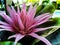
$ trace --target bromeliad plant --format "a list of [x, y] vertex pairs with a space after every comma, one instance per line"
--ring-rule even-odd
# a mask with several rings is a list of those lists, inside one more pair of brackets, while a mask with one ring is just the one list
[[24, 4], [23, 3], [22, 10], [20, 11], [18, 6], [17, 8], [17, 13], [14, 8], [15, 7], [9, 8], [11, 7], [7, 6], [7, 11], [9, 12], [10, 16], [9, 16], [6, 14], [2, 12], [1, 11], [0, 16], [2, 16], [5, 20], [7, 22], [0, 21], [0, 31], [4, 30], [14, 32], [17, 34], [11, 36], [10, 35], [8, 39], [12, 38], [16, 38], [14, 44], [15, 45], [16, 45], [18, 41], [22, 39], [24, 36], [28, 36], [29, 35], [38, 39], [42, 41], [47, 45], [52, 45], [47, 39], [43, 37], [36, 34], [35, 32], [43, 31], [49, 29], [49, 28], [60, 27], [60, 26], [54, 26], [43, 28], [39, 27], [41, 28], [36, 27], [48, 21], [51, 17], [52, 16], [48, 13], [43, 14], [36, 17], [35, 18], [36, 6], [33, 7], [31, 4], [29, 8], [27, 13], [26, 9], [26, 5]]

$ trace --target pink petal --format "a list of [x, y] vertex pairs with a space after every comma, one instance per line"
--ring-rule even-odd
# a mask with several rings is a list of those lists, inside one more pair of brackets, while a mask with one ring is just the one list
[[12, 10], [16, 15], [16, 12], [13, 6], [12, 5]]
[[12, 20], [15, 21], [16, 19], [16, 12], [12, 6], [12, 10], [7, 4], [7, 10], [9, 13]]
[[18, 41], [22, 39], [24, 36], [25, 35], [18, 34], [16, 37], [14, 44], [15, 45], [16, 45]]
[[28, 10], [27, 16], [28, 15], [30, 15], [33, 8], [32, 4], [31, 4]]
[[9, 36], [8, 39], [15, 38], [16, 38], [17, 34], [11, 36]]
[[26, 14], [26, 4], [24, 2], [22, 9], [22, 10], [25, 16]]
[[7, 5], [7, 10], [9, 13], [12, 19], [14, 17], [13, 14], [13, 12], [11, 8]]
[[36, 11], [36, 6], [34, 6], [34, 7], [31, 11], [29, 15], [29, 17], [33, 23], [33, 21]]
[[19, 15], [17, 15], [18, 21], [18, 22], [20, 29], [22, 29], [23, 31], [24, 27], [24, 26], [21, 19]]
[[33, 22], [29, 16], [28, 14], [26, 17], [26, 28], [29, 28], [33, 23]]
[[12, 15], [13, 13], [13, 19], [14, 17], [13, 21], [17, 23], [17, 17], [16, 16], [17, 14], [13, 6], [12, 7], [12, 13], [13, 11]]
[[3, 13], [0, 13], [0, 17], [1, 15], [7, 22], [11, 24], [12, 23], [13, 23], [12, 19], [7, 15]]
[[49, 15], [45, 15], [45, 16], [41, 18], [37, 21], [36, 22], [35, 24], [43, 21], [48, 18], [49, 19], [52, 17]]
[[34, 32], [44, 31], [51, 28], [60, 28], [60, 26], [52, 26], [50, 27], [42, 28], [38, 28], [34, 29]]
[[35, 16], [34, 23], [38, 21], [43, 20], [41, 19], [46, 17], [45, 16], [51, 15], [48, 13], [44, 13], [46, 14], [42, 14], [36, 17]]
[[5, 25], [10, 25], [8, 23], [0, 21], [0, 24]]
[[[32, 8], [32, 5], [31, 5], [28, 11], [26, 19], [26, 27], [29, 28], [33, 23], [33, 19], [35, 14], [36, 8], [37, 7]], [[30, 10], [30, 11], [29, 12], [29, 10]], [[29, 24], [29, 22], [30, 22], [30, 23]]]
[[9, 26], [0, 25], [0, 28], [9, 29], [13, 29]]
[[46, 16], [48, 17], [43, 18], [40, 22], [32, 25], [29, 29], [35, 27], [44, 23], [48, 21], [50, 17], [51, 16]]
[[20, 34], [16, 34], [11, 36], [7, 39], [14, 38], [16, 38], [14, 44], [15, 45], [16, 45], [18, 41], [22, 39], [22, 38], [25, 36]]
[[22, 11], [20, 16], [23, 23], [24, 25], [26, 21], [26, 15], [24, 15], [23, 11]]
[[0, 29], [0, 31], [9, 31], [13, 32], [13, 30], [11, 29]]
[[26, 4], [24, 3], [21, 11], [21, 15], [20, 16], [23, 22], [24, 25], [26, 21]]
[[36, 35], [38, 34], [32, 33], [29, 35], [31, 36], [38, 39], [42, 41], [47, 45], [52, 45], [47, 39], [41, 36]]
[[17, 7], [17, 12], [20, 16], [20, 14], [21, 13], [19, 7]]
[[30, 20], [28, 15], [26, 15], [26, 28], [30, 27], [29, 26], [29, 24]]
[[33, 19], [35, 15], [36, 11], [36, 7], [35, 5], [30, 14], [30, 18]]

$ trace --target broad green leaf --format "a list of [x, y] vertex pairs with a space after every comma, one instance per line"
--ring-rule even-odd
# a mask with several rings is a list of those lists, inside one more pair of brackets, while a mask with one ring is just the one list
[[37, 6], [36, 15], [39, 15], [45, 13], [53, 13], [57, 7], [58, 6], [54, 3], [49, 4], [51, 3], [46, 4], [48, 5], [44, 5], [42, 4]]
[[40, 13], [44, 13], [48, 12], [53, 13], [55, 10], [56, 9], [54, 5], [52, 4], [47, 4], [40, 12]]
[[40, 11], [42, 10], [44, 6], [42, 5], [38, 5], [36, 11], [36, 15], [39, 15]]
[[55, 25], [60, 25], [60, 18], [58, 17], [52, 19], [57, 22], [56, 23]]
[[[0, 42], [0, 45], [13, 45], [14, 42], [10, 41], [2, 41], [4, 42]], [[23, 45], [21, 43], [17, 43], [17, 45]]]

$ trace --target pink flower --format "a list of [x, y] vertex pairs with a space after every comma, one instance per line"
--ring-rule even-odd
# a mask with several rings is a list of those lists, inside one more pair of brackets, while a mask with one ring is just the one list
[[29, 8], [27, 13], [26, 9], [26, 5], [24, 3], [21, 11], [20, 10], [18, 6], [17, 11], [17, 13], [13, 7], [11, 9], [8, 5], [7, 8], [8, 13], [9, 11], [10, 16], [9, 16], [6, 14], [2, 12], [1, 11], [0, 16], [2, 16], [5, 20], [7, 22], [0, 21], [0, 31], [5, 30], [13, 32], [17, 33], [16, 34], [9, 37], [8, 39], [12, 38], [16, 38], [14, 44], [15, 45], [17, 45], [15, 44], [25, 36], [29, 35], [38, 39], [42, 41], [47, 45], [52, 45], [47, 39], [43, 37], [36, 34], [35, 32], [43, 31], [49, 29], [49, 28], [53, 28], [55, 26], [43, 28], [38, 28], [36, 27], [48, 21], [49, 19], [50, 17], [51, 19], [51, 15], [48, 13], [43, 14], [36, 17], [35, 18], [36, 6], [33, 7], [32, 4]]

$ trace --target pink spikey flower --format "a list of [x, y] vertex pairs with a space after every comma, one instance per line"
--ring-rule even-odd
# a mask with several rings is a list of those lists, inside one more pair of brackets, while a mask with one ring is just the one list
[[11, 7], [7, 6], [7, 11], [9, 12], [10, 16], [9, 16], [6, 14], [2, 12], [1, 11], [0, 16], [2, 16], [5, 20], [7, 22], [0, 21], [0, 31], [5, 30], [17, 33], [15, 35], [9, 36], [8, 40], [9, 39], [11, 38], [15, 38], [15, 40], [14, 45], [17, 45], [15, 44], [25, 36], [29, 35], [38, 39], [42, 41], [47, 45], [52, 45], [47, 39], [43, 37], [36, 34], [35, 32], [43, 31], [49, 29], [50, 28], [57, 27], [55, 26], [43, 28], [40, 28], [36, 27], [48, 21], [49, 19], [50, 17], [51, 19], [51, 15], [48, 13], [43, 14], [36, 17], [35, 18], [36, 6], [33, 7], [31, 4], [29, 8], [27, 12], [26, 10], [26, 6], [27, 5], [23, 4], [22, 9], [20, 12], [19, 7], [17, 7], [17, 13], [14, 8], [15, 7], [9, 8]]

